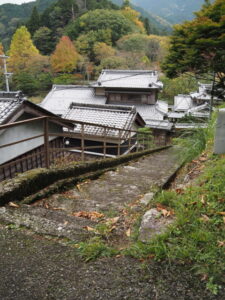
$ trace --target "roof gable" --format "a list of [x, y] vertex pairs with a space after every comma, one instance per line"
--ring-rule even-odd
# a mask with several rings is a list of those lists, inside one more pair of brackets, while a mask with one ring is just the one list
[[49, 110], [54, 113], [58, 115], [64, 115], [67, 111], [69, 107], [72, 102], [80, 103], [95, 104], [105, 104], [106, 100], [107, 99], [103, 96], [96, 96], [93, 87], [85, 86], [67, 85], [69, 86], [61, 85], [54, 85], [52, 89], [43, 101], [42, 100], [41, 106], [44, 108]]
[[[96, 105], [84, 104], [72, 103], [64, 118], [88, 123], [93, 123], [85, 126], [84, 130], [86, 134], [98, 136], [104, 136], [104, 127], [111, 127], [111, 129], [107, 129], [107, 136], [114, 137], [119, 137], [119, 129], [124, 130], [130, 130], [134, 122], [142, 126], [146, 125], [141, 117], [137, 112], [135, 107], [128, 106], [104, 105]], [[81, 132], [81, 126], [76, 124], [76, 132]], [[92, 125], [95, 124], [101, 127]]]
[[114, 88], [119, 88], [152, 89], [159, 89], [163, 87], [163, 83], [158, 80], [158, 72], [156, 71], [146, 70], [102, 70], [102, 71], [98, 79], [98, 82], [93, 85], [93, 86], [97, 87]]

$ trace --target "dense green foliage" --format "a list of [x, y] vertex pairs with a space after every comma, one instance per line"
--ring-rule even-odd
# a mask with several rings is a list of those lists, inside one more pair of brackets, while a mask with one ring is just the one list
[[160, 99], [165, 100], [166, 100], [171, 104], [175, 103], [174, 102], [174, 97], [178, 95], [179, 94], [188, 94], [197, 90], [198, 88], [198, 82], [194, 75], [194, 74], [185, 73], [178, 77], [170, 79], [170, 78], [163, 76], [160, 78], [164, 85], [164, 87], [160, 95]]
[[88, 33], [91, 31], [96, 32], [94, 31], [100, 32], [98, 31], [106, 30], [110, 33], [111, 37], [110, 41], [113, 45], [120, 38], [124, 35], [133, 32], [138, 31], [138, 28], [129, 20], [123, 15], [121, 11], [116, 11], [101, 9], [102, 10], [97, 10], [89, 12], [85, 14], [78, 19], [73, 23], [70, 24], [67, 29], [67, 32], [71, 39], [76, 39], [79, 35]]
[[[26, 29], [32, 35], [17, 40], [15, 44], [15, 38], [23, 27], [19, 27], [13, 36], [12, 42], [10, 46], [10, 53], [11, 57], [9, 63], [10, 70], [15, 73], [13, 77], [12, 88], [16, 89], [20, 88], [29, 95], [35, 95], [38, 90], [43, 91], [48, 87], [50, 82], [59, 82], [63, 84], [69, 83], [73, 84], [96, 77], [102, 68], [122, 68], [127, 69], [132, 68], [136, 69], [145, 68], [149, 68], [151, 63], [158, 59], [159, 57], [152, 59], [156, 52], [161, 53], [161, 49], [165, 46], [158, 40], [148, 40], [147, 45], [157, 46], [155, 47], [150, 47], [148, 51], [142, 51], [139, 46], [139, 49], [134, 50], [135, 46], [130, 48], [128, 52], [125, 46], [120, 48], [116, 41], [121, 39], [126, 35], [128, 40], [130, 34], [139, 34], [141, 39], [148, 38], [145, 31], [150, 32], [151, 24], [141, 17], [139, 13], [131, 8], [128, 4], [121, 9], [107, 0], [96, 1], [58, 0], [53, 2], [42, 12], [40, 12], [40, 4], [43, 1], [35, 2], [37, 6], [32, 6], [31, 16], [26, 23]], [[69, 48], [72, 49], [75, 45], [77, 53], [70, 57], [64, 48], [61, 54], [56, 56], [61, 60], [61, 66], [59, 67], [60, 62], [52, 59], [54, 51], [59, 47], [61, 36], [70, 35], [72, 42]], [[71, 66], [62, 67], [67, 56]], [[48, 79], [46, 85], [40, 77], [40, 73]], [[131, 44], [136, 42], [131, 38]], [[151, 52], [151, 58], [147, 57]], [[26, 77], [30, 74], [30, 80]], [[121, 40], [120, 45], [124, 44]], [[21, 81], [24, 77], [24, 83]]]
[[[119, 7], [108, 0], [37, 0], [31, 2], [19, 5], [13, 4], [8, 4], [0, 5], [0, 39], [3, 43], [6, 50], [9, 46], [10, 40], [16, 29], [21, 25], [26, 25], [33, 37], [34, 32], [41, 27], [46, 27], [51, 30], [54, 44], [53, 48], [51, 46], [51, 52], [57, 43], [57, 39], [63, 35], [63, 27], [72, 20], [76, 19], [84, 13], [91, 10], [100, 9], [107, 9], [118, 10]], [[147, 32], [155, 34], [163, 34], [166, 30], [166, 24], [163, 28], [158, 20], [147, 13], [147, 12], [140, 8], [134, 8], [142, 13], [143, 21], [147, 29]]]
[[0, 39], [6, 48], [8, 48], [10, 43], [11, 38], [18, 26], [20, 26], [32, 13], [33, 8], [36, 6], [38, 11], [42, 12], [53, 3], [57, 1], [58, 0], [37, 0], [32, 2], [26, 3], [20, 5], [12, 4], [6, 4], [0, 5]]
[[192, 21], [176, 26], [171, 40], [171, 45], [169, 54], [162, 66], [164, 70], [169, 77], [174, 77], [185, 72], [193, 72], [198, 75], [201, 74], [205, 74], [209, 72], [216, 74], [216, 79], [220, 88], [225, 88], [225, 79], [224, 75], [225, 63], [225, 21], [224, 17], [225, 13], [225, 4], [224, 0], [217, 0], [211, 4], [208, 1], [201, 10], [196, 14], [196, 18]]

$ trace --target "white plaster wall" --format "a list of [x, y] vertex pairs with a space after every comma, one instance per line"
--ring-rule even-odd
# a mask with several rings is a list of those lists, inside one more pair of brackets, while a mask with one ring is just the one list
[[[0, 135], [0, 145], [2, 145], [14, 142], [21, 140], [26, 139], [33, 136], [43, 134], [43, 121], [39, 120], [41, 121], [37, 121], [30, 123], [28, 123], [7, 129]], [[40, 146], [44, 144], [44, 138], [40, 137], [29, 141], [24, 142], [14, 145], [6, 147], [0, 149], [0, 164], [6, 163], [6, 162], [15, 158], [27, 152]], [[62, 132], [61, 126], [51, 123], [49, 125], [49, 132], [55, 133]], [[27, 115], [26, 114], [19, 120], [26, 119]], [[52, 140], [56, 137], [50, 137], [49, 140]]]

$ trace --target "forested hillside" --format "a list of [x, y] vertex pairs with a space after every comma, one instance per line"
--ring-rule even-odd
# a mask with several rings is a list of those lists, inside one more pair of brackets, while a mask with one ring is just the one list
[[[193, 12], [198, 11], [204, 2], [204, 0], [156, 0], [131, 0], [132, 4], [136, 5], [142, 8], [148, 12], [149, 13], [153, 15], [159, 16], [164, 19], [168, 22], [172, 24], [180, 23], [185, 20], [188, 20], [193, 18]], [[112, 0], [114, 3], [121, 4], [123, 0]]]
[[[38, 94], [51, 88], [52, 84], [82, 84], [87, 80], [94, 80], [102, 69], [148, 69], [152, 68], [159, 69], [159, 62], [163, 59], [167, 52], [169, 44], [169, 37], [155, 35], [155, 27], [150, 21], [130, 6], [129, 1], [124, 1], [122, 8], [107, 0], [91, 0], [87, 1], [79, 0], [58, 0], [42, 11], [34, 5], [30, 16], [16, 29], [7, 48], [0, 45], [0, 53], [7, 53], [10, 57], [8, 61], [9, 72], [13, 72], [11, 86], [12, 90], [21, 90], [28, 95]], [[4, 89], [4, 80], [0, 88]]]
[[8, 46], [12, 35], [15, 31], [17, 27], [27, 19], [29, 18], [32, 12], [32, 9], [36, 6], [39, 12], [42, 12], [53, 3], [57, 1], [58, 0], [37, 0], [32, 2], [19, 5], [13, 4], [6, 4], [0, 5], [0, 39], [5, 46]]
[[[20, 5], [12, 4], [8, 4], [0, 5], [0, 40], [7, 49], [10, 43], [11, 38], [16, 29], [21, 25], [25, 24], [30, 17], [35, 6], [38, 13], [43, 14], [41, 17], [41, 24], [38, 20], [37, 26], [41, 25], [49, 27], [49, 24], [54, 18], [59, 19], [59, 15], [62, 11], [61, 19], [64, 18], [63, 9], [71, 5], [71, 1], [69, 0], [65, 1], [63, 0], [38, 0]], [[73, 13], [75, 18], [79, 17], [84, 12], [89, 10], [105, 8], [103, 9], [119, 9], [119, 7], [114, 4], [110, 1], [106, 0], [77, 0], [73, 1], [74, 5], [74, 9]], [[149, 22], [151, 33], [158, 34], [163, 34], [168, 33], [171, 29], [170, 24], [161, 18], [156, 16], [153, 16], [143, 9], [139, 7], [135, 6], [134, 8], [142, 14], [143, 19], [147, 18]], [[65, 22], [62, 21], [62, 24], [55, 24], [59, 27], [63, 27]], [[37, 21], [37, 18], [34, 19]]]

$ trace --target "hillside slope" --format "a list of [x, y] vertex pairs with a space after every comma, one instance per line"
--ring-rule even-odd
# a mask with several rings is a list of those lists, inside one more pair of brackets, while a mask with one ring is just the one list
[[[186, 20], [189, 20], [193, 18], [193, 12], [198, 11], [204, 3], [204, 0], [156, 0], [158, 1], [152, 0], [131, 0], [132, 6], [135, 7], [139, 11], [145, 11], [149, 15], [149, 19], [154, 21], [158, 24], [167, 27], [171, 27], [172, 24], [180, 23]], [[123, 0], [113, 0], [111, 1], [117, 4], [120, 5], [123, 3]]]
[[32, 2], [26, 3], [20, 5], [14, 4], [6, 4], [0, 5], [0, 39], [3, 44], [7, 48], [10, 42], [11, 37], [14, 32], [18, 26], [30, 17], [32, 11], [34, 6], [36, 6], [39, 12], [42, 12], [48, 7], [52, 4], [56, 2], [58, 0], [37, 0]]
[[132, 0], [132, 3], [136, 5], [140, 6], [146, 10], [165, 19], [169, 22], [173, 24], [180, 23], [185, 20], [188, 20], [193, 18], [193, 12], [197, 11], [200, 9], [204, 2], [204, 0], [156, 0], [158, 1], [152, 0]]

